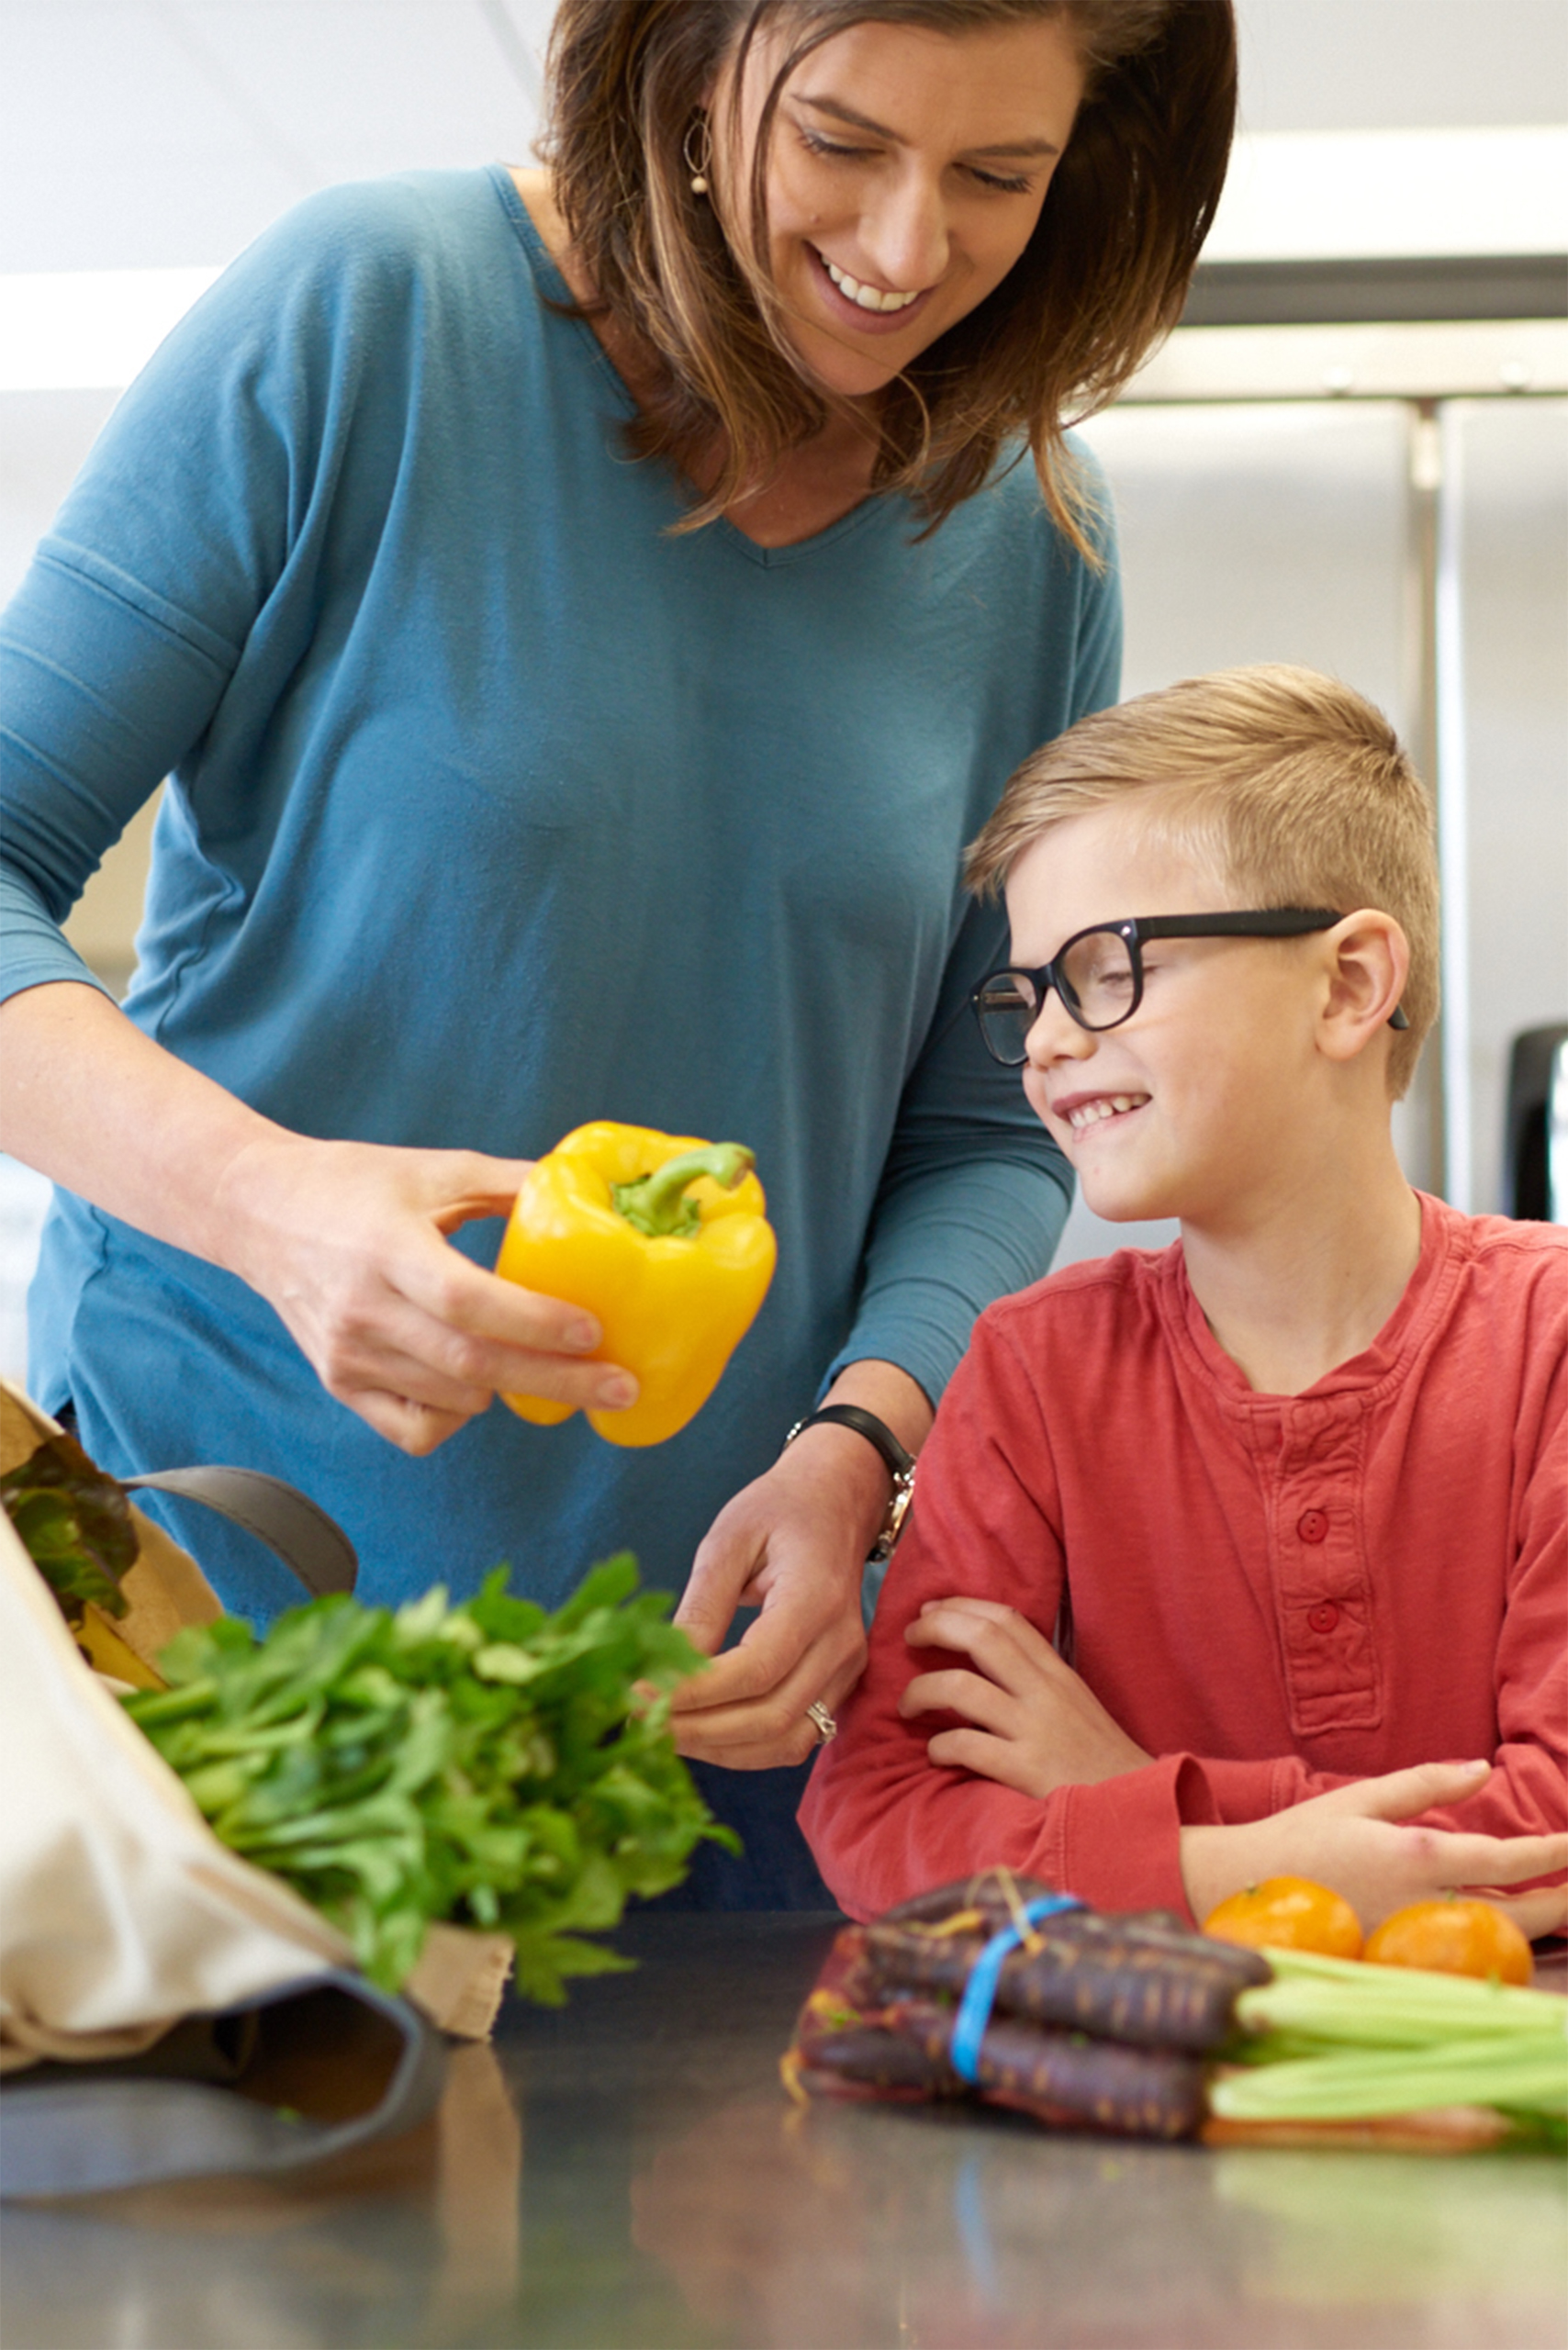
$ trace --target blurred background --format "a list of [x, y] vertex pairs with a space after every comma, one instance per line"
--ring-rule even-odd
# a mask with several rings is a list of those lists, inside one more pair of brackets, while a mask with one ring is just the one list
[[[1549, 1165], [1545, 1040], [1568, 1024], [1568, 18], [1561, 0], [1240, 0], [1243, 138], [1184, 324], [1114, 409], [1085, 427], [1111, 477], [1120, 518], [1127, 613], [1126, 693], [1235, 662], [1283, 658], [1336, 672], [1372, 696], [1398, 724], [1438, 797], [1446, 890], [1445, 1015], [1396, 1131], [1410, 1177], [1471, 1211], [1547, 1212], [1518, 1170]], [[527, 160], [537, 122], [552, 0], [0, 0], [0, 602], [9, 594], [120, 388], [209, 278], [282, 210], [325, 184], [398, 169]], [[70, 926], [78, 948], [117, 990], [130, 975], [151, 811], [95, 876]], [[17, 1376], [25, 1357], [24, 1295], [48, 1185], [0, 1159], [0, 1371]], [[1058, 1262], [1167, 1236], [1161, 1227], [1105, 1226], [1077, 1208]]]

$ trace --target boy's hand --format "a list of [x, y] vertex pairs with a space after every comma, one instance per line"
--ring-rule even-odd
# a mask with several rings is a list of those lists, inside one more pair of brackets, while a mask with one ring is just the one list
[[905, 1718], [933, 1711], [958, 1714], [975, 1727], [939, 1731], [928, 1740], [927, 1753], [936, 1764], [965, 1768], [1040, 1799], [1064, 1785], [1093, 1784], [1142, 1767], [1154, 1759], [1131, 1740], [1033, 1624], [1010, 1607], [984, 1599], [958, 1596], [927, 1603], [904, 1634], [911, 1646], [937, 1648], [968, 1655], [979, 1671], [949, 1668], [921, 1674], [907, 1685], [899, 1705]]
[[1483, 1788], [1492, 1765], [1483, 1762], [1426, 1764], [1346, 1785], [1263, 1819], [1232, 1826], [1185, 1826], [1181, 1831], [1181, 1867], [1193, 1917], [1200, 1922], [1228, 1895], [1278, 1874], [1296, 1874], [1333, 1888], [1350, 1902], [1368, 1932], [1385, 1917], [1406, 1905], [1452, 1893], [1481, 1894], [1511, 1917], [1529, 1939], [1562, 1929], [1568, 1918], [1568, 1885], [1509, 1895], [1505, 1888], [1568, 1869], [1568, 1834], [1504, 1838], [1399, 1824], [1426, 1811], [1464, 1801]]

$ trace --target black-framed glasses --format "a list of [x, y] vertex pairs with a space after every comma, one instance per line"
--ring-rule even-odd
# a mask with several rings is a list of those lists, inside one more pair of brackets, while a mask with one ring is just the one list
[[[1284, 908], [1131, 919], [1091, 926], [1070, 938], [1049, 963], [1034, 970], [1011, 966], [989, 973], [970, 998], [982, 1038], [990, 1056], [1006, 1067], [1021, 1067], [1026, 1060], [1026, 1040], [1053, 986], [1070, 1016], [1084, 1030], [1098, 1034], [1124, 1024], [1138, 1010], [1144, 989], [1143, 945], [1150, 940], [1214, 937], [1271, 938], [1299, 936], [1330, 928], [1343, 917], [1330, 910]], [[1388, 1024], [1400, 1030], [1409, 1025], [1402, 1010], [1396, 1009]]]

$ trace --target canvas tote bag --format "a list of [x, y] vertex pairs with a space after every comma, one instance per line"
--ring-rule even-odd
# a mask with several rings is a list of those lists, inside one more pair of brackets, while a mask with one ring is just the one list
[[[85, 1660], [8, 1519], [0, 1513], [0, 2192], [6, 2198], [73, 2192], [208, 2172], [288, 2169], [420, 2121], [440, 2096], [445, 2047], [427, 2013], [365, 1983], [338, 1931], [277, 1879], [249, 1865], [218, 1843], [183, 1786]], [[124, 1581], [132, 1611], [123, 1625], [150, 1653], [185, 1622], [210, 1620], [218, 1604], [190, 1559], [138, 1513], [141, 1553]], [[431, 1964], [443, 2020], [487, 2026], [499, 1993], [497, 1953], [473, 1947], [492, 1939], [454, 1935]], [[54, 1424], [10, 1390], [0, 1431], [0, 1469], [24, 1458]]]

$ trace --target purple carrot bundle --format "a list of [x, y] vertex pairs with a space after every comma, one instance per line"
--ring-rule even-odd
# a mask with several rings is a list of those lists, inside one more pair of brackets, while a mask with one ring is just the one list
[[[1204, 2060], [1232, 2035], [1238, 1993], [1270, 1979], [1270, 1967], [1255, 1953], [1215, 1942], [1190, 1930], [1167, 1912], [1105, 1918], [1076, 1905], [1032, 1922], [1029, 1909], [1049, 1904], [1049, 1888], [996, 1868], [924, 1895], [840, 1935], [802, 2010], [782, 2071], [790, 2094], [910, 2099], [967, 2098], [1024, 2110], [1046, 2124], [1165, 2139], [1191, 2136], [1203, 2121]], [[955, 2029], [969, 1980], [989, 1951], [985, 1972], [995, 1985], [958, 2048]]]

